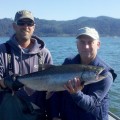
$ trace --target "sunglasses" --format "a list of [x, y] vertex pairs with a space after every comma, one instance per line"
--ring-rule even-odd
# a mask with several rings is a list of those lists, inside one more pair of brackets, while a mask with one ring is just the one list
[[34, 26], [34, 22], [32, 21], [18, 21], [17, 24], [19, 26], [26, 26], [24, 25], [30, 26]]

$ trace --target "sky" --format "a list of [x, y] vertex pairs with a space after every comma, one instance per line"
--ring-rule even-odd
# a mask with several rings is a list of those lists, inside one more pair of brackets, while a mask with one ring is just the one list
[[14, 18], [14, 16], [17, 11], [25, 9], [31, 11], [36, 18], [50, 20], [55, 20], [59, 21], [64, 20], [70, 20], [77, 19], [77, 18], [85, 16], [86, 17], [91, 17], [106, 16], [120, 19], [120, 0], [0, 0], [0, 19], [7, 18], [15, 19]]

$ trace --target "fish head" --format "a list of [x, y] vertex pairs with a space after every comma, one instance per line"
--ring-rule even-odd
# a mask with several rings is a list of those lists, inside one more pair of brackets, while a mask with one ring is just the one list
[[106, 78], [106, 75], [98, 75], [91, 77], [91, 79], [88, 79], [84, 80], [84, 85], [86, 85], [94, 83], [101, 81], [105, 78]]
[[86, 71], [83, 71], [83, 72], [80, 78], [82, 82], [83, 80], [84, 84], [85, 85], [97, 82], [102, 80], [107, 77], [105, 76], [107, 75], [101, 75], [101, 72], [105, 69], [102, 67], [97, 67], [90, 69]]

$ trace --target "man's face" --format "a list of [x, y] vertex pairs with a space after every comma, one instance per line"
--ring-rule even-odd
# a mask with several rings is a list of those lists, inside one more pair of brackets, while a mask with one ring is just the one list
[[95, 58], [95, 57], [97, 53], [98, 48], [99, 50], [100, 45], [100, 41], [98, 40], [94, 40], [90, 37], [85, 35], [83, 36], [82, 36], [77, 40], [77, 44], [78, 52], [79, 52], [81, 57], [85, 59], [86, 57], [86, 59], [90, 59]]
[[34, 31], [35, 27], [35, 25], [33, 21], [29, 19], [22, 19], [18, 21], [16, 21], [18, 22], [13, 24], [14, 29], [16, 32], [16, 36], [17, 38], [22, 40], [26, 40], [26, 41], [30, 39]]

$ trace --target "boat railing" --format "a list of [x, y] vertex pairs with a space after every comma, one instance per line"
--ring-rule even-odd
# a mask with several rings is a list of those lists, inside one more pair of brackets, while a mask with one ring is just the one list
[[110, 119], [108, 120], [120, 120], [120, 118], [113, 113], [109, 111], [109, 114], [110, 118], [109, 116]]

